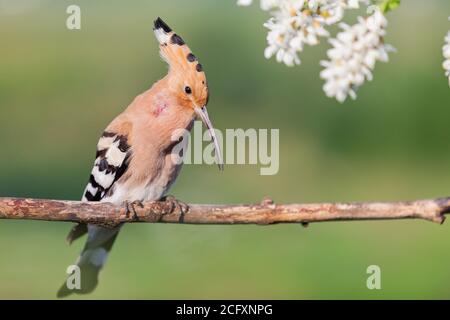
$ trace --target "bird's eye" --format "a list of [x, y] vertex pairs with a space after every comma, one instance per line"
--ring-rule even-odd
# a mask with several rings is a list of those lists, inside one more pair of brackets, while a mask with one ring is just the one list
[[186, 94], [191, 94], [192, 92], [191, 88], [188, 86], [186, 86], [185, 89]]

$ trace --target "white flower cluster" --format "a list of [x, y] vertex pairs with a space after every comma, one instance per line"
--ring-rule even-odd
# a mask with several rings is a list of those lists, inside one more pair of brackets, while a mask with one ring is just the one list
[[352, 26], [343, 23], [339, 24], [343, 31], [339, 33], [336, 38], [328, 40], [333, 47], [326, 52], [329, 60], [320, 62], [325, 68], [320, 75], [326, 82], [323, 87], [327, 96], [336, 98], [340, 102], [344, 102], [348, 95], [354, 99], [356, 98], [356, 94], [355, 90], [367, 80], [372, 80], [372, 74], [376, 61], [388, 62], [388, 52], [394, 50], [388, 45], [384, 44], [383, 38], [386, 32], [387, 21], [383, 14], [377, 9], [372, 15], [366, 18], [358, 17], [358, 23]]
[[450, 85], [450, 30], [445, 38], [445, 44], [443, 47], [443, 53], [445, 60], [443, 64], [443, 67], [445, 71], [445, 75], [448, 77], [449, 83], [449, 87]]
[[[359, 8], [361, 2], [367, 4], [367, 0], [261, 0], [260, 4], [262, 10], [271, 12], [272, 17], [264, 25], [269, 31], [267, 37], [268, 46], [264, 52], [266, 59], [275, 56], [278, 62], [282, 62], [289, 66], [301, 63], [298, 53], [302, 51], [305, 45], [318, 45], [320, 37], [329, 37], [329, 34], [325, 27], [336, 23], [342, 20], [345, 9], [354, 9]], [[238, 0], [238, 5], [250, 5], [253, 0]]]
[[[330, 35], [326, 28], [331, 25], [338, 23], [342, 30], [335, 38], [328, 40], [333, 47], [327, 51], [328, 61], [321, 61], [321, 65], [325, 68], [320, 75], [325, 81], [323, 88], [327, 96], [336, 98], [341, 103], [349, 96], [356, 98], [356, 89], [366, 81], [372, 79], [372, 72], [376, 61], [388, 61], [388, 52], [393, 48], [384, 44], [387, 22], [383, 14], [378, 7], [367, 7], [368, 11], [372, 8], [372, 14], [365, 18], [358, 17], [358, 21], [355, 25], [351, 26], [341, 22], [347, 9], [357, 9], [362, 5], [369, 6], [370, 0], [260, 0], [261, 9], [270, 12], [272, 17], [263, 25], [269, 29], [267, 37], [268, 46], [264, 52], [266, 59], [275, 56], [277, 61], [292, 66], [301, 62], [298, 55], [303, 49], [305, 45], [317, 45], [321, 37], [328, 38]], [[253, 0], [238, 0], [238, 5], [250, 5]], [[445, 65], [450, 68], [450, 59]]]

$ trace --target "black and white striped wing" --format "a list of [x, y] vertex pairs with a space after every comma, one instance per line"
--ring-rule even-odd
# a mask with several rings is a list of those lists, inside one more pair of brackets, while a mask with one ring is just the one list
[[83, 195], [82, 201], [101, 201], [108, 193], [108, 192], [126, 171], [128, 167], [131, 155], [131, 151], [126, 136], [116, 134], [112, 132], [104, 132], [97, 145], [97, 150], [96, 159], [91, 173], [90, 178]]
[[[127, 170], [131, 156], [131, 152], [127, 137], [123, 135], [119, 135], [111, 132], [104, 132], [98, 143], [96, 157], [89, 181], [83, 194], [82, 201], [100, 201], [106, 197], [115, 184]], [[88, 232], [87, 224], [82, 223], [77, 223], [71, 230], [66, 238], [69, 244]]]

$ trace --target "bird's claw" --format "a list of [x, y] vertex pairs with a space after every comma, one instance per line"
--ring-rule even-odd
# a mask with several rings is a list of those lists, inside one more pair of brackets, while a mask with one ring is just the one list
[[142, 202], [140, 201], [134, 201], [132, 202], [126, 201], [125, 200], [124, 205], [125, 203], [126, 217], [129, 218], [131, 213], [133, 214], [133, 218], [134, 220], [138, 220], [139, 218], [137, 214], [135, 206], [137, 206], [141, 208], [144, 208], [144, 206]]
[[184, 214], [188, 212], [189, 208], [188, 204], [185, 203], [175, 198], [174, 196], [169, 195], [165, 197], [161, 200], [163, 201], [170, 206], [169, 213], [173, 213], [176, 210], [180, 212], [180, 222], [182, 222], [184, 218]]

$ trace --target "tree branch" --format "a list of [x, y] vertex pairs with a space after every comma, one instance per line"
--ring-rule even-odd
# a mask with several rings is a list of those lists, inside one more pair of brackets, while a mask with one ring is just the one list
[[125, 222], [174, 223], [201, 224], [253, 224], [264, 225], [282, 223], [303, 223], [332, 221], [351, 220], [411, 219], [422, 219], [443, 224], [445, 214], [450, 212], [450, 198], [446, 198], [405, 202], [367, 203], [332, 203], [310, 204], [275, 204], [269, 199], [265, 199], [261, 204], [222, 205], [190, 204], [187, 212], [183, 213], [168, 202], [146, 202], [143, 208], [136, 206], [136, 211], [138, 219], [134, 219], [132, 214], [127, 216], [125, 206], [119, 206], [108, 203], [31, 199], [9, 198], [0, 198], [0, 219], [17, 219], [80, 222], [96, 224], [113, 227]]

